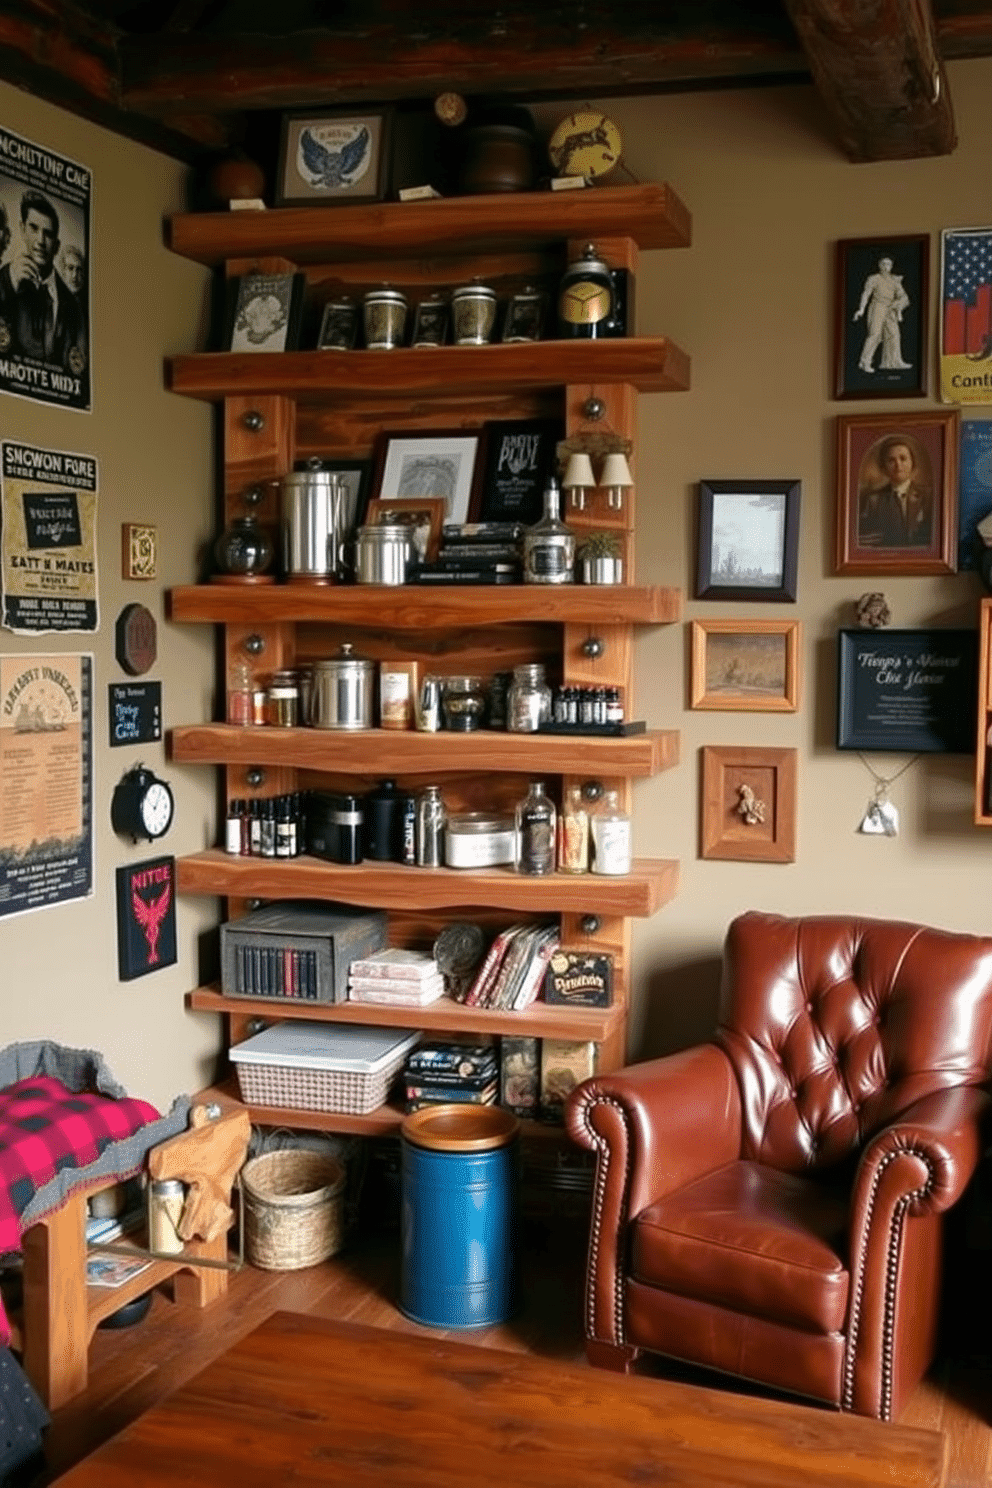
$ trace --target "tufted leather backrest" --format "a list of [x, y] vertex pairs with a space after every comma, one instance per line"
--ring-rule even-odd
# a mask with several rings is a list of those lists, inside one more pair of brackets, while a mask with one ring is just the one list
[[988, 1078], [992, 1029], [992, 938], [946, 932], [913, 924], [845, 916], [787, 918], [751, 911], [732, 921], [726, 937], [719, 1025], [714, 1039], [727, 1053], [739, 1079], [743, 1114], [742, 1156], [794, 1172], [841, 1162], [914, 1101], [933, 1092], [957, 1086], [981, 1084]]

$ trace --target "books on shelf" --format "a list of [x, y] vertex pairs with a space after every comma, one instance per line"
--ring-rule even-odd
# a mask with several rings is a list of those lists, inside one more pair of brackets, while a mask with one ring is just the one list
[[460, 1000], [471, 1006], [507, 1010], [521, 1010], [535, 1001], [540, 993], [550, 957], [561, 941], [558, 924], [544, 925], [517, 923], [509, 926], [496, 936], [475, 978]]
[[109, 1288], [118, 1288], [150, 1267], [151, 1261], [145, 1258], [110, 1254], [92, 1254], [87, 1257], [87, 1285]]
[[91, 1216], [87, 1218], [85, 1225], [85, 1239], [87, 1244], [106, 1243], [117, 1239], [141, 1227], [145, 1219], [145, 1210], [143, 1205], [116, 1216], [99, 1217]]
[[565, 1102], [577, 1084], [595, 1073], [596, 1045], [591, 1041], [544, 1039], [541, 1043], [540, 1120], [555, 1124], [562, 1124]]
[[423, 951], [398, 947], [388, 947], [355, 959], [350, 964], [349, 973], [352, 978], [382, 978], [398, 981], [422, 982], [439, 974], [438, 962], [432, 955]]
[[443, 997], [446, 991], [443, 975], [429, 980], [418, 982], [384, 978], [349, 979], [349, 1001], [366, 1004], [421, 1007], [429, 1005]]

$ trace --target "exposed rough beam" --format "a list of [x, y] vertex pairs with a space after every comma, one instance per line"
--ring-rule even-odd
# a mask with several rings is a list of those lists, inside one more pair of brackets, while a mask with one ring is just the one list
[[946, 61], [988, 56], [992, 55], [992, 4], [987, 0], [980, 0], [979, 5], [972, 0], [939, 0], [936, 19], [938, 40], [942, 58]]
[[928, 157], [952, 153], [957, 141], [950, 95], [938, 48], [937, 33], [929, 0], [782, 0], [804, 48], [816, 88], [831, 117], [846, 155], [855, 162]]
[[739, 81], [808, 75], [802, 54], [779, 6], [740, 7], [732, 23], [710, 24], [705, 6], [692, 22], [679, 28], [664, 19], [664, 6], [634, 5], [598, 13], [595, 24], [577, 25], [575, 6], [525, 6], [518, 0], [465, 24], [458, 6], [442, 18], [405, 6], [402, 17], [381, 18], [385, 7], [371, 3], [337, 32], [333, 27], [289, 36], [129, 38], [121, 43], [123, 101], [130, 109], [166, 117], [176, 110], [266, 110], [430, 97], [443, 90], [527, 98], [611, 95]]
[[0, 7], [0, 78], [70, 112], [180, 159], [194, 159], [208, 148], [220, 148], [229, 140], [229, 126], [222, 118], [174, 116], [167, 122], [124, 111], [121, 106], [116, 40], [111, 31], [65, 0], [4, 0]]

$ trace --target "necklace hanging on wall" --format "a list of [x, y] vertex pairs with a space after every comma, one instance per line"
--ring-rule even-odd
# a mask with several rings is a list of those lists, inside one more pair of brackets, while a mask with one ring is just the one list
[[873, 796], [869, 801], [864, 815], [857, 829], [859, 833], [872, 835], [897, 836], [899, 829], [899, 811], [888, 797], [888, 790], [918, 759], [920, 755], [915, 755], [909, 760], [892, 776], [884, 777], [877, 772], [859, 750], [858, 757], [876, 782]]

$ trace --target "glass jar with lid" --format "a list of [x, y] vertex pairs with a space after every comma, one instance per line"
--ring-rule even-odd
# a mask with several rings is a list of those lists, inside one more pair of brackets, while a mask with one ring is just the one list
[[542, 723], [550, 722], [552, 697], [551, 689], [546, 680], [544, 664], [538, 663], [524, 663], [515, 667], [508, 694], [507, 717], [507, 730], [515, 732], [536, 732]]
[[486, 695], [484, 683], [479, 676], [452, 676], [445, 680], [441, 699], [444, 722], [447, 729], [462, 732], [474, 731], [481, 727], [486, 707]]
[[274, 672], [267, 689], [266, 700], [267, 722], [271, 725], [282, 727], [296, 727], [299, 722], [299, 688], [296, 673], [289, 668]]

